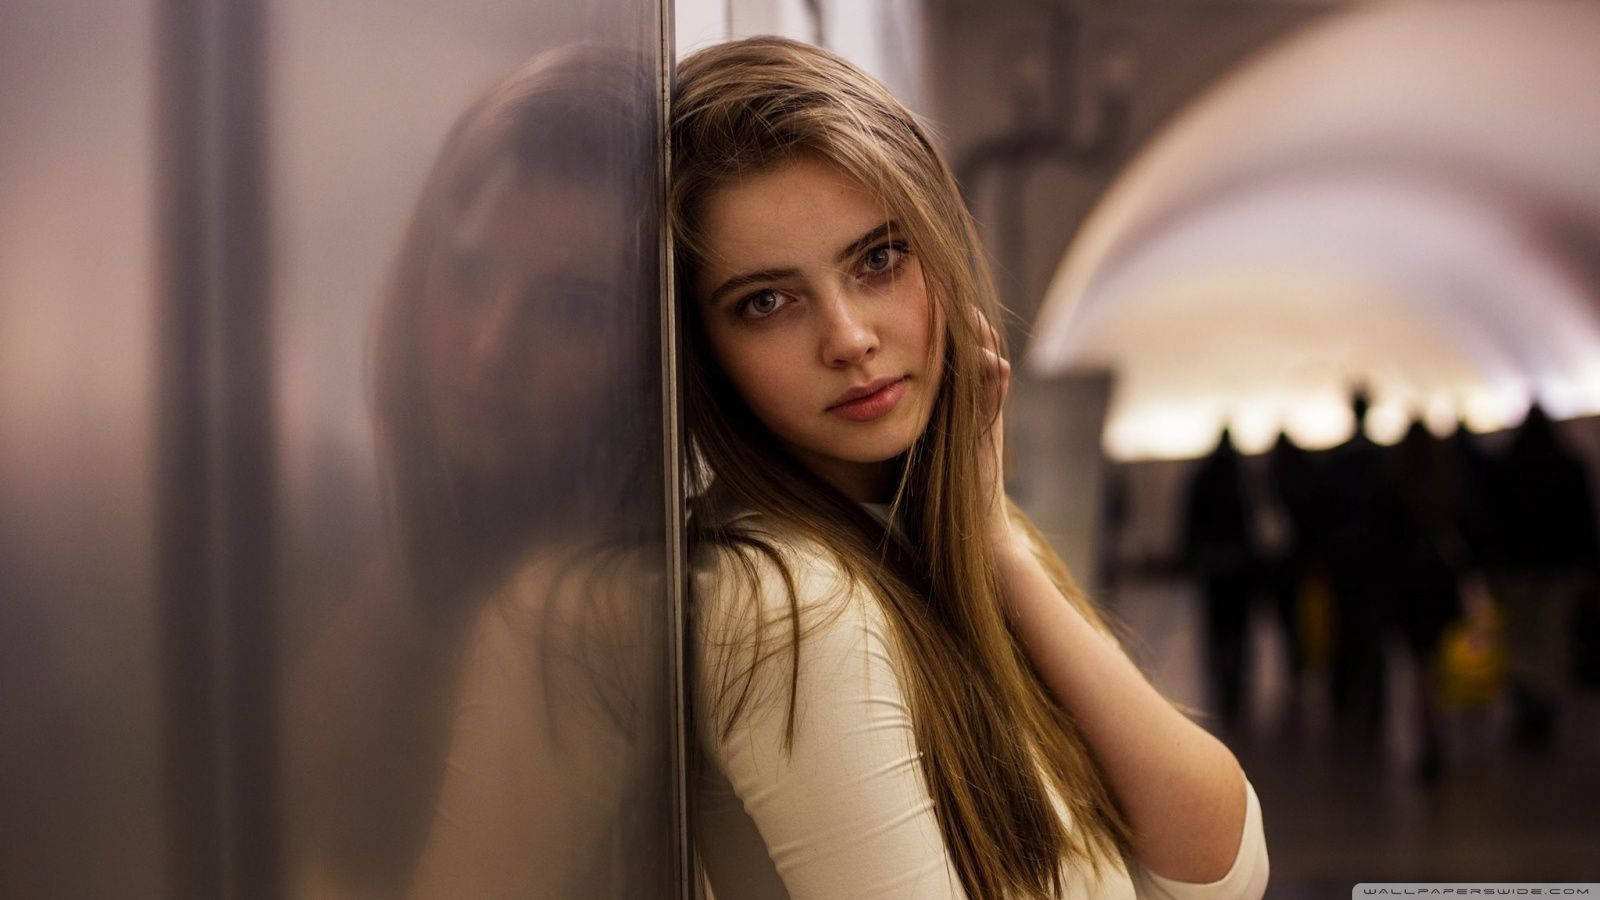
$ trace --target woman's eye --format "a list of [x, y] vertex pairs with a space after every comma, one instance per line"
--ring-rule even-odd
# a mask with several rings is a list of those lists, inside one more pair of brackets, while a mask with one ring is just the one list
[[909, 249], [902, 243], [896, 242], [877, 246], [868, 251], [862, 259], [862, 264], [865, 274], [870, 275], [884, 274], [896, 270]]
[[769, 289], [754, 293], [741, 302], [739, 312], [746, 317], [755, 318], [761, 318], [772, 314], [784, 305], [786, 299], [777, 291]]

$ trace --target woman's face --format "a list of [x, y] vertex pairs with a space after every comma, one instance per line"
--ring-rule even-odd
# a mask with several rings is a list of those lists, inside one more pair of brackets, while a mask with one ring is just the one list
[[894, 486], [893, 459], [908, 449], [926, 426], [939, 386], [944, 324], [931, 307], [918, 258], [883, 207], [864, 187], [828, 161], [802, 156], [720, 187], [708, 197], [702, 210], [705, 251], [695, 287], [699, 316], [715, 359], [757, 418], [807, 466], [858, 500], [883, 500]]
[[507, 478], [519, 470], [553, 467], [576, 451], [572, 436], [595, 418], [618, 379], [619, 355], [607, 349], [634, 343], [617, 313], [638, 303], [621, 274], [627, 258], [619, 250], [618, 217], [607, 212], [617, 205], [591, 185], [520, 173], [507, 162], [476, 191], [446, 232], [419, 320], [422, 371], [433, 421], [448, 459], [463, 473], [486, 479]]

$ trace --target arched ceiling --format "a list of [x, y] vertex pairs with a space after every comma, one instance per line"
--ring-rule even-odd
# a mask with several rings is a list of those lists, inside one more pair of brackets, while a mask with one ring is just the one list
[[1477, 431], [1514, 425], [1534, 398], [1559, 417], [1600, 412], [1600, 57], [1600, 5], [1582, 0], [1471, 0], [1467, 2], [1372, 4], [1320, 23], [1237, 70], [1173, 122], [1117, 180], [1070, 246], [1043, 302], [1026, 362], [1044, 377], [1075, 368], [1113, 369], [1119, 377], [1104, 437], [1108, 453], [1123, 459], [1196, 455], [1208, 449], [1225, 423], [1247, 448], [1265, 446], [1281, 428], [1306, 446], [1335, 444], [1352, 426], [1343, 395], [1358, 382], [1375, 394], [1371, 430], [1395, 435], [1417, 414], [1442, 431], [1459, 416]]

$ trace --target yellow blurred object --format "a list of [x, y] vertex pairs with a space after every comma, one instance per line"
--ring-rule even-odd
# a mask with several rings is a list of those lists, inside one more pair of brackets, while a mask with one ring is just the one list
[[1502, 615], [1497, 605], [1486, 603], [1480, 606], [1469, 607], [1469, 614], [1449, 626], [1442, 637], [1435, 675], [1441, 703], [1449, 709], [1484, 705], [1494, 698], [1504, 684], [1507, 665], [1507, 656], [1502, 637]]
[[1296, 624], [1304, 665], [1311, 670], [1322, 670], [1330, 666], [1333, 638], [1333, 601], [1331, 587], [1327, 578], [1319, 573], [1306, 577], [1301, 584], [1296, 606]]

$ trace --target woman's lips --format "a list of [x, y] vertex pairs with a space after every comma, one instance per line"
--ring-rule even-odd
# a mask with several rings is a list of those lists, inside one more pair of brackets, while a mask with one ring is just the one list
[[868, 395], [830, 407], [828, 411], [853, 422], [867, 422], [883, 417], [893, 410], [903, 396], [907, 386], [907, 379], [903, 376]]

